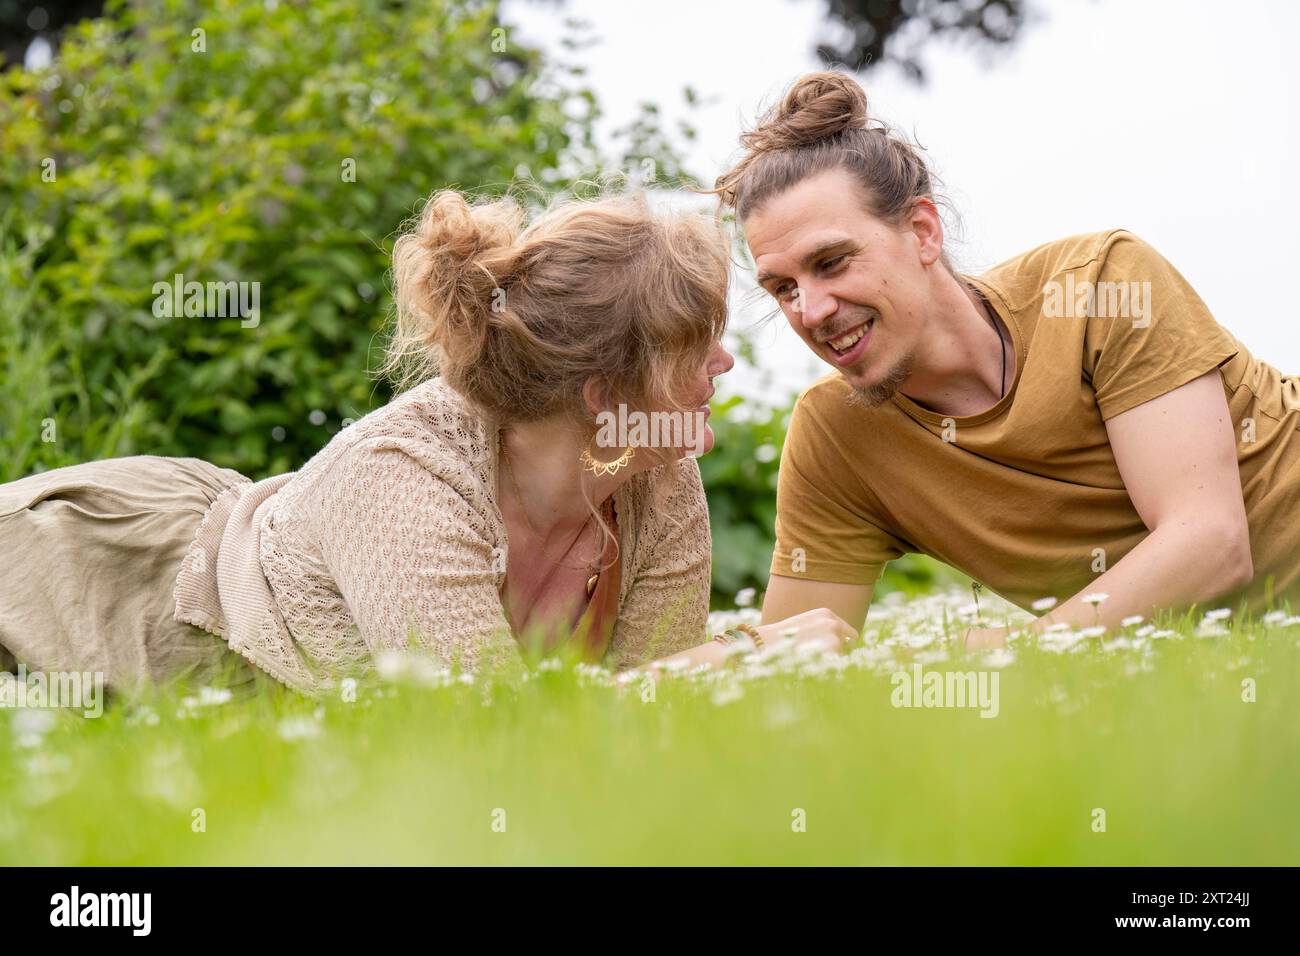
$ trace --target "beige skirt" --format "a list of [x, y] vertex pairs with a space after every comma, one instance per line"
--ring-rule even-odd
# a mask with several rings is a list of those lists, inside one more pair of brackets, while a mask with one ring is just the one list
[[256, 670], [215, 635], [174, 619], [173, 587], [188, 548], [209, 505], [226, 487], [249, 480], [235, 471], [194, 458], [134, 456], [66, 466], [0, 485], [0, 670], [57, 671], [102, 672], [106, 687], [120, 691], [181, 680], [194, 685], [216, 684], [244, 689], [257, 680]]

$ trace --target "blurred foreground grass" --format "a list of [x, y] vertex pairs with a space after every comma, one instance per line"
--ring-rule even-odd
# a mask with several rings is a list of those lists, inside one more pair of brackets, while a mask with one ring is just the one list
[[[873, 608], [865, 644], [847, 655], [748, 662], [730, 673], [665, 679], [646, 702], [648, 683], [609, 684], [590, 671], [538, 670], [522, 683], [392, 680], [359, 688], [356, 702], [313, 702], [286, 694], [211, 704], [170, 694], [115, 708], [93, 721], [65, 712], [0, 710], [0, 864], [1004, 864], [1300, 864], [1300, 833], [1293, 821], [1300, 798], [1300, 626], [1276, 614], [1270, 626], [1217, 623], [1131, 628], [1125, 636], [1063, 635], [1033, 646], [1020, 639], [1006, 652], [962, 659], [945, 642], [940, 621], [970, 613], [957, 593], [916, 599], [891, 598]], [[985, 670], [999, 675], [999, 714], [986, 720], [975, 710], [892, 707], [890, 673], [917, 663], [928, 669]], [[1256, 702], [1242, 701], [1246, 679], [1255, 681]], [[1097, 807], [1105, 811], [1105, 832], [1094, 832]], [[193, 830], [200, 807], [206, 829]]]

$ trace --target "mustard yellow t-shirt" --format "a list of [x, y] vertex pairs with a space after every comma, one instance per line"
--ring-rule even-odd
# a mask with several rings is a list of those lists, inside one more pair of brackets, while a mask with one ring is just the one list
[[1125, 489], [1109, 443], [1104, 421], [1219, 368], [1234, 424], [1256, 578], [1248, 588], [1215, 601], [1225, 604], [1245, 596], [1253, 612], [1267, 607], [1267, 595], [1296, 597], [1300, 582], [1300, 382], [1256, 359], [1216, 321], [1189, 283], [1155, 249], [1128, 231], [1114, 230], [1049, 242], [966, 281], [987, 299], [1011, 332], [1017, 357], [1015, 378], [998, 404], [976, 416], [943, 416], [899, 394], [874, 410], [847, 403], [851, 388], [837, 372], [824, 377], [801, 394], [793, 413], [779, 471], [774, 575], [862, 585], [874, 584], [885, 563], [910, 552], [926, 553], [961, 570], [1023, 609], [1044, 596], [1065, 601], [1121, 559], [1148, 534]]

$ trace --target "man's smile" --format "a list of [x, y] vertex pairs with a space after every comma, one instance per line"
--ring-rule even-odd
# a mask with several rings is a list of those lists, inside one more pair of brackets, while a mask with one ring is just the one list
[[874, 316], [865, 322], [838, 334], [833, 338], [819, 340], [820, 344], [827, 345], [834, 355], [836, 364], [846, 366], [854, 363], [859, 359], [866, 349], [875, 320]]

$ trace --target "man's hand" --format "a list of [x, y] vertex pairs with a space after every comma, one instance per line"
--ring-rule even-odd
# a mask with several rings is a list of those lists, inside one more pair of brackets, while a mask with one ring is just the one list
[[969, 651], [1001, 648], [1005, 646], [1009, 633], [1006, 627], [984, 628], [968, 627], [964, 633], [962, 640], [964, 648]]
[[858, 636], [858, 632], [834, 612], [826, 608], [816, 608], [784, 619], [763, 625], [757, 628], [765, 644], [776, 642], [788, 634], [796, 643], [823, 642], [829, 647], [840, 650]]
[[762, 615], [765, 624], [776, 622], [816, 609], [828, 609], [845, 622], [853, 631], [858, 632], [862, 629], [872, 597], [873, 585], [851, 585], [772, 575], [769, 579]]

